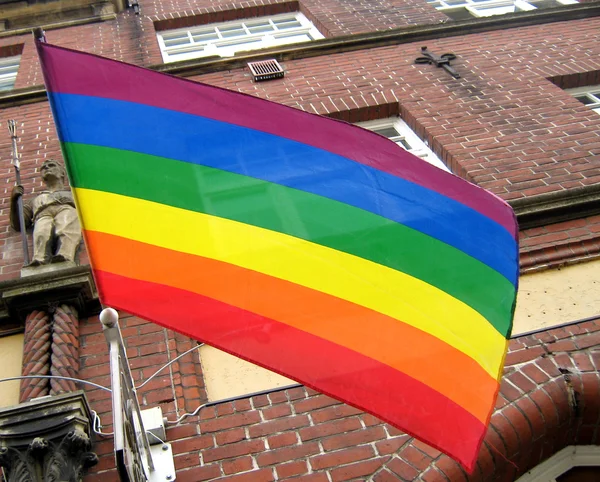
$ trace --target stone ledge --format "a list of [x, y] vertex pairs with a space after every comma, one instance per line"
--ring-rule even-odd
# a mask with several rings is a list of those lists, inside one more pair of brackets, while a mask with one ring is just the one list
[[596, 184], [548, 193], [540, 195], [512, 200], [509, 203], [514, 210], [521, 230], [570, 220], [583, 218], [594, 215], [600, 214], [600, 184]]
[[76, 308], [81, 317], [100, 312], [100, 305], [96, 288], [89, 265], [32, 275], [22, 278], [0, 282], [0, 334], [4, 328], [14, 330], [14, 323], [23, 324], [26, 317], [30, 312], [36, 309], [44, 309], [62, 304], [67, 304]]
[[88, 402], [83, 391], [77, 391], [71, 393], [53, 396], [43, 397], [11, 407], [0, 409], [0, 446], [4, 447], [13, 446], [18, 447], [27, 446], [37, 437], [43, 437], [49, 440], [53, 440], [63, 437], [72, 430], [79, 430], [91, 437], [90, 428], [91, 430], [92, 416]]

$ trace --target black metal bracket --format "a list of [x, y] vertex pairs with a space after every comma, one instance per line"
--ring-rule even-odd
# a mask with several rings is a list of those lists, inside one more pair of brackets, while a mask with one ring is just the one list
[[456, 55], [449, 53], [442, 54], [440, 57], [428, 51], [426, 46], [421, 48], [421, 53], [423, 56], [415, 58], [415, 64], [433, 64], [437, 67], [441, 67], [445, 70], [456, 79], [460, 78], [460, 74], [450, 66], [450, 61], [455, 59]]

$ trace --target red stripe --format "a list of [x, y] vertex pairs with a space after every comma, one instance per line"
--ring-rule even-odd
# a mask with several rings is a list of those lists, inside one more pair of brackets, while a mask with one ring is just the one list
[[[45, 70], [45, 79], [49, 90], [53, 92], [101, 97], [133, 102], [196, 115], [246, 127], [293, 140], [334, 153], [429, 188], [466, 205], [501, 224], [516, 238], [516, 227], [510, 206], [481, 188], [449, 174], [427, 163], [400, 148], [386, 138], [343, 122], [308, 113], [279, 104], [236, 92], [171, 76], [123, 63], [46, 44], [38, 43], [39, 51]], [[76, 69], [61, 70], [61, 65], [77, 65]]]
[[343, 347], [278, 322], [212, 299], [183, 290], [128, 278], [96, 270], [95, 275], [102, 301], [106, 305], [135, 314], [291, 378], [319, 391], [372, 414], [455, 458], [470, 471], [474, 466], [486, 428], [479, 420], [450, 400], [426, 385], [388, 366]]

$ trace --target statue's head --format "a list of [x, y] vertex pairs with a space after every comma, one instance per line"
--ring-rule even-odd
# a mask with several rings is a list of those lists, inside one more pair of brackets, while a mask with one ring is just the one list
[[52, 178], [62, 180], [63, 183], [66, 178], [66, 172], [62, 165], [57, 161], [53, 159], [48, 159], [43, 162], [40, 170], [42, 179], [46, 181]]

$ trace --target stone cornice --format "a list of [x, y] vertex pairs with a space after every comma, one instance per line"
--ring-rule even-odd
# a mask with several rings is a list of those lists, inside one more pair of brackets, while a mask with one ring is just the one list
[[100, 312], [100, 306], [94, 281], [89, 266], [79, 266], [0, 282], [0, 336], [4, 330], [10, 332], [14, 331], [19, 322], [23, 323], [27, 315], [32, 311], [38, 309], [46, 310], [50, 307], [66, 304], [75, 308], [81, 317]]
[[509, 203], [516, 213], [519, 224], [521, 230], [600, 214], [600, 184], [596, 184], [548, 193], [540, 195], [512, 200]]

